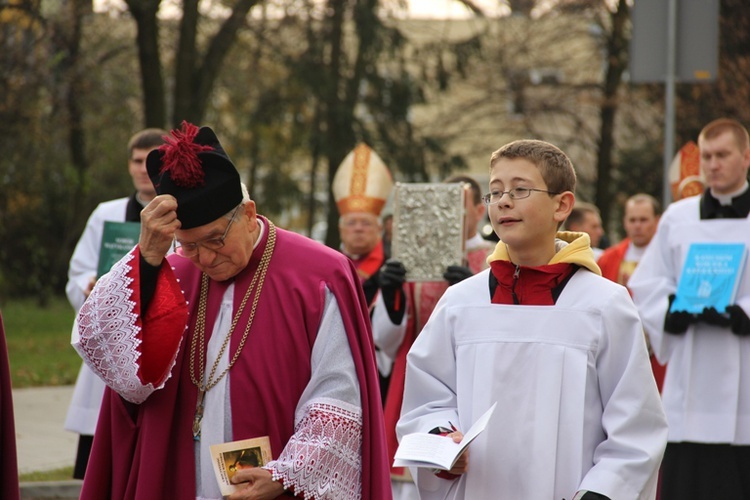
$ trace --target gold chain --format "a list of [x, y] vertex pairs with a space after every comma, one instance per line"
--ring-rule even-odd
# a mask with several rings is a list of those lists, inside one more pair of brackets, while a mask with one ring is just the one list
[[[199, 304], [195, 330], [192, 337], [190, 356], [190, 375], [192, 383], [198, 388], [199, 392], [193, 429], [195, 440], [199, 439], [200, 433], [200, 425], [203, 414], [203, 400], [206, 391], [214, 387], [232, 367], [238, 358], [245, 344], [251, 328], [276, 241], [276, 228], [272, 222], [268, 220], [269, 236], [260, 263], [237, 311], [208, 377], [203, 381], [205, 373], [205, 333], [207, 302], [209, 279], [207, 274], [202, 274]], [[247, 303], [254, 290], [254, 296], [248, 321], [237, 349], [228, 365], [219, 375], [215, 376], [220, 361], [228, 347], [229, 342]], [[199, 354], [200, 380], [195, 376], [195, 356], [197, 350]], [[200, 341], [200, 348], [196, 347]]]

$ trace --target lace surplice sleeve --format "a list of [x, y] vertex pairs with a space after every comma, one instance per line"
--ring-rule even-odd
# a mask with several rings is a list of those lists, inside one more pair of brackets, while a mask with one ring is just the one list
[[295, 418], [295, 431], [277, 460], [271, 461], [264, 467], [287, 488], [309, 499], [353, 499], [361, 497], [361, 473], [362, 415], [359, 385], [351, 352], [338, 304], [330, 291], [326, 289], [326, 307], [312, 351], [312, 372], [311, 379], [298, 403]]
[[137, 247], [112, 267], [111, 271], [99, 279], [91, 294], [81, 308], [73, 326], [72, 345], [90, 368], [112, 389], [129, 402], [139, 404], [146, 400], [151, 393], [163, 387], [174, 364], [187, 323], [187, 307], [182, 293], [169, 265], [163, 265], [157, 278], [156, 297], [145, 314], [141, 314], [139, 272], [140, 255]]

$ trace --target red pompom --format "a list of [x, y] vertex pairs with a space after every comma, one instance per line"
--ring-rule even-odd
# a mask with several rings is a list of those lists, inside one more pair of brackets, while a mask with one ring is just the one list
[[175, 185], [186, 188], [192, 188], [205, 185], [205, 174], [198, 153], [214, 150], [213, 146], [196, 144], [194, 140], [199, 131], [199, 127], [183, 120], [182, 131], [172, 130], [171, 134], [164, 137], [166, 142], [158, 148], [162, 153], [162, 165], [160, 173], [169, 172], [171, 178]]

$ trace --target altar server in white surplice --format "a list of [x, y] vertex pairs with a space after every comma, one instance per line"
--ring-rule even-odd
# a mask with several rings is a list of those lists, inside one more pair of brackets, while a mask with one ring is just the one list
[[687, 252], [692, 243], [725, 242], [750, 244], [750, 188], [747, 177], [750, 166], [750, 137], [745, 127], [735, 120], [719, 119], [707, 124], [699, 135], [700, 165], [708, 187], [701, 195], [679, 200], [669, 206], [662, 217], [654, 237], [628, 284], [645, 325], [655, 354], [661, 363], [668, 363], [663, 389], [663, 399], [669, 425], [669, 436], [662, 469], [661, 500], [745, 500], [750, 498], [750, 318], [750, 273], [746, 264], [742, 274], [736, 299], [722, 312], [710, 307], [698, 315], [680, 311], [670, 312]]
[[482, 499], [587, 500], [654, 499], [658, 472], [667, 437], [666, 420], [651, 371], [642, 326], [626, 289], [600, 276], [586, 233], [557, 232], [575, 203], [575, 173], [568, 157], [556, 147], [543, 141], [521, 140], [505, 145], [492, 155], [490, 166], [490, 192], [484, 198], [494, 230], [501, 240], [488, 260], [491, 268], [448, 288], [408, 354], [403, 412], [397, 428], [399, 436], [414, 432], [444, 433], [455, 441], [496, 401], [497, 406], [486, 430], [475, 439], [450, 471], [413, 470], [422, 499]]

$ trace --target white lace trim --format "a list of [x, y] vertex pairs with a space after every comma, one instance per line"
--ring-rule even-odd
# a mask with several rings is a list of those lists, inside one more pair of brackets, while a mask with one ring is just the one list
[[268, 463], [263, 467], [271, 472], [274, 480], [280, 480], [286, 488], [292, 488], [295, 494], [309, 500], [341, 500], [361, 498], [361, 470], [362, 414], [358, 407], [336, 400], [321, 398], [312, 401], [302, 409], [302, 417], [296, 426], [295, 433], [289, 441], [278, 459]]
[[130, 299], [132, 279], [127, 276], [132, 269], [130, 263], [135, 256], [132, 252], [112, 267], [111, 271], [100, 279], [89, 297], [82, 306], [77, 317], [78, 341], [72, 344], [90, 368], [111, 388], [128, 401], [137, 404], [143, 403], [154, 390], [162, 388], [171, 375], [178, 349], [173, 357], [168, 377], [158, 388], [151, 384], [143, 385], [138, 375], [140, 353], [137, 348], [141, 342], [137, 336], [140, 330], [136, 323], [137, 316], [133, 311], [136, 303]]

